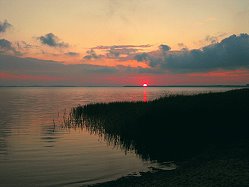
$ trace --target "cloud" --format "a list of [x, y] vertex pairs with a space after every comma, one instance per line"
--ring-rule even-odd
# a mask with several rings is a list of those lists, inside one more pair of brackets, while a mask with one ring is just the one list
[[[84, 82], [84, 85], [94, 85], [96, 81], [102, 82], [103, 76], [110, 75], [117, 72], [117, 68], [113, 67], [108, 67], [92, 65], [84, 64], [76, 64], [66, 65], [62, 63], [57, 62], [48, 60], [43, 60], [31, 58], [22, 58], [15, 56], [6, 55], [0, 54], [0, 81], [0, 85], [58, 85], [82, 85]], [[18, 80], [22, 77], [26, 77], [28, 80]], [[7, 73], [10, 75], [6, 77]], [[1, 76], [2, 72], [2, 78]]]
[[119, 45], [105, 46], [98, 46], [91, 48], [94, 49], [108, 49], [106, 50], [113, 48], [147, 48], [152, 46], [148, 44], [145, 45]]
[[60, 41], [60, 40], [57, 36], [52, 33], [49, 33], [43, 36], [38, 37], [37, 39], [43, 44], [51, 47], [62, 48], [67, 48], [69, 45], [67, 43]]
[[180, 49], [184, 51], [188, 50], [188, 47], [183, 43], [179, 43], [177, 44]]
[[[129, 60], [133, 58], [132, 55], [135, 55], [137, 52], [142, 51], [144, 48], [148, 48], [152, 46], [148, 44], [146, 45], [121, 45], [103, 46], [97, 46], [92, 48], [86, 52], [88, 54], [83, 58], [86, 60], [96, 60], [101, 58], [114, 59], [118, 60], [123, 61]], [[100, 51], [101, 53], [101, 55], [97, 55], [97, 52], [95, 51]]]
[[6, 50], [8, 50], [12, 49], [12, 45], [11, 42], [5, 39], [0, 39], [0, 45], [1, 49]]
[[84, 59], [87, 60], [94, 60], [102, 58], [102, 55], [98, 55], [95, 51], [94, 49], [91, 49], [86, 52], [88, 54], [82, 58]]
[[71, 56], [72, 57], [79, 56], [79, 53], [75, 52], [66, 52], [68, 53], [63, 53], [67, 56]]
[[147, 53], [140, 53], [142, 54], [138, 54], [134, 56], [134, 59], [138, 61], [138, 62], [149, 61], [150, 61], [150, 57], [151, 58], [149, 54]]
[[190, 72], [204, 72], [221, 69], [228, 70], [240, 69], [241, 68], [249, 69], [249, 34], [241, 34], [237, 36], [232, 35], [224, 39], [220, 42], [206, 46], [200, 49], [187, 50], [177, 51], [167, 51], [163, 53], [161, 49], [157, 51], [146, 53], [137, 54], [134, 58], [138, 61], [144, 61], [148, 63], [152, 67], [173, 72], [181, 73]]
[[134, 48], [129, 48], [123, 47], [121, 48], [113, 47], [111, 48], [110, 48], [106, 54], [107, 57], [110, 58], [118, 58], [122, 56], [123, 55], [130, 55], [136, 53], [138, 50]]
[[24, 41], [17, 41], [19, 42], [15, 42], [17, 48], [21, 50], [26, 49], [30, 49], [35, 47], [37, 46], [34, 46]]
[[166, 52], [170, 50], [171, 48], [167, 45], [165, 45], [163, 44], [158, 47], [164, 52]]
[[9, 41], [5, 39], [0, 39], [0, 55], [1, 53], [4, 54], [19, 55], [21, 55], [21, 53], [14, 48], [16, 47], [13, 47], [12, 43]]
[[0, 33], [2, 33], [7, 32], [5, 31], [13, 26], [9, 23], [8, 22], [6, 19], [4, 22], [0, 22]]
[[11, 85], [15, 86], [20, 85], [24, 86], [37, 85], [41, 85], [46, 86], [51, 85], [77, 85], [82, 86], [111, 85], [141, 85], [145, 80], [149, 80], [151, 84], [155, 85], [198, 84], [243, 84], [248, 83], [249, 70], [214, 71], [203, 73], [174, 73], [165, 71], [160, 73], [154, 68], [136, 68], [124, 66], [109, 67], [86, 64], [65, 64], [53, 61], [13, 56], [0, 54], [0, 85], [10, 86]]
[[78, 78], [84, 75], [88, 75], [94, 73], [98, 73], [102, 74], [116, 72], [118, 68], [114, 67], [109, 67], [101, 66], [86, 64], [69, 64], [67, 65], [60, 62], [58, 62], [50, 60], [43, 60], [32, 58], [23, 58], [15, 56], [6, 55], [0, 54], [0, 72], [10, 72], [14, 74], [37, 75], [52, 76], [65, 77], [69, 78], [72, 77], [76, 77]]
[[218, 33], [214, 35], [208, 35], [202, 40], [197, 41], [199, 42], [193, 42], [196, 44], [200, 46], [209, 45], [209, 44], [213, 44], [217, 43], [223, 39], [227, 36], [227, 33]]

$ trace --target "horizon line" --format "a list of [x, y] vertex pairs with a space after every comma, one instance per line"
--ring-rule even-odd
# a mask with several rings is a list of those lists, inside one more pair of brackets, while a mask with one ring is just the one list
[[[141, 85], [117, 85], [119, 86], [111, 85], [97, 85], [91, 86], [87, 85], [83, 86], [71, 85], [0, 85], [0, 87], [144, 87]], [[218, 84], [200, 85], [193, 85], [189, 84], [191, 85], [149, 85], [146, 87], [249, 87], [249, 84]]]

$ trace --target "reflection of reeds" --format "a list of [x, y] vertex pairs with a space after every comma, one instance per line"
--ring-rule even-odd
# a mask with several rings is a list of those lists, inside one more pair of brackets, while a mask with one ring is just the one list
[[208, 145], [214, 145], [226, 142], [230, 142], [249, 137], [249, 89], [237, 90], [220, 93], [214, 93], [202, 94], [191, 96], [171, 96], [148, 102], [118, 102], [103, 104], [105, 103], [90, 104], [73, 108], [69, 115], [64, 115], [64, 126], [68, 128], [85, 128], [92, 133], [100, 135], [108, 142], [125, 150], [133, 150], [145, 159], [169, 160], [176, 159], [181, 159], [203, 149]]

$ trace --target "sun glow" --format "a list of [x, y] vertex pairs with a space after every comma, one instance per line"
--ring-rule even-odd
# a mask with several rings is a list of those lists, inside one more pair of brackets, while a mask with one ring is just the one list
[[143, 87], [147, 87], [149, 85], [145, 83], [144, 82]]

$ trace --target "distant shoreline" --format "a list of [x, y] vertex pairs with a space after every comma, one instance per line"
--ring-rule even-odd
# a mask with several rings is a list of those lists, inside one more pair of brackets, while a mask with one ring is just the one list
[[[149, 85], [148, 88], [152, 87], [153, 88], [157, 87], [161, 88], [165, 87], [167, 88], [176, 87], [180, 87], [184, 88], [184, 87], [188, 88], [195, 87], [193, 88], [200, 87], [211, 87], [209, 88], [216, 87], [222, 87], [227, 88], [231, 87], [240, 88], [248, 88], [249, 86], [249, 85]], [[85, 88], [98, 87], [112, 87], [116, 88], [131, 87], [138, 87], [143, 88], [143, 86], [130, 85], [118, 86], [75, 86], [71, 85], [67, 86], [54, 85], [50, 86], [44, 86], [34, 85], [32, 86], [0, 86], [0, 88], [3, 87], [3, 88], [6, 87], [56, 87], [66, 87], [64, 88], [71, 87], [77, 87], [81, 88], [87, 87]]]
[[[165, 85], [167, 86], [159, 85], [154, 85], [150, 86], [147, 87], [232, 87], [245, 88], [249, 87], [249, 85]], [[141, 86], [132, 86], [129, 85], [125, 86], [122, 87], [143, 87]]]

